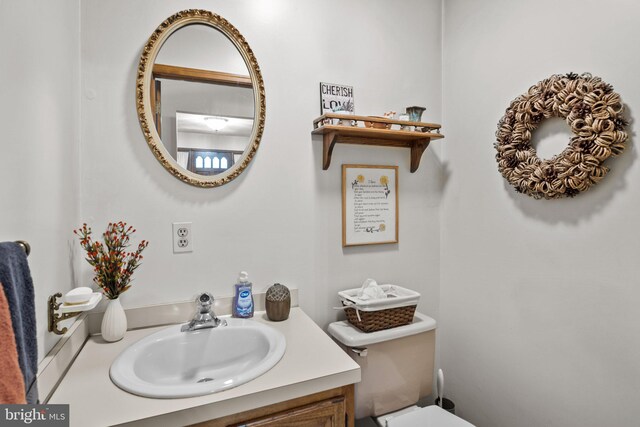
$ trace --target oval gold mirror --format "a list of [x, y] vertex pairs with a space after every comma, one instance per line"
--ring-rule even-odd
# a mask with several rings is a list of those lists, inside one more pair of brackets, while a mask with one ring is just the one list
[[257, 61], [249, 45], [236, 28], [223, 18], [209, 11], [192, 9], [176, 13], [160, 24], [146, 43], [139, 62], [136, 86], [136, 99], [138, 118], [147, 143], [158, 160], [172, 175], [185, 182], [198, 187], [215, 187], [228, 183], [242, 173], [252, 159], [259, 145], [265, 123], [265, 103], [264, 84]]

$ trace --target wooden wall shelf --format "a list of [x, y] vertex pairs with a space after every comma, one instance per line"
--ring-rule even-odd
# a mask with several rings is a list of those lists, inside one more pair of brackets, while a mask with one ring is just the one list
[[[327, 170], [330, 166], [333, 149], [336, 143], [341, 143], [374, 146], [403, 147], [411, 149], [411, 164], [410, 168], [411, 174], [418, 169], [422, 155], [432, 140], [444, 138], [440, 131], [441, 126], [437, 124], [418, 122], [410, 122], [376, 117], [334, 114], [327, 113], [314, 120], [314, 128], [312, 135], [323, 135], [323, 170]], [[415, 130], [399, 130], [400, 126], [410, 126]]]

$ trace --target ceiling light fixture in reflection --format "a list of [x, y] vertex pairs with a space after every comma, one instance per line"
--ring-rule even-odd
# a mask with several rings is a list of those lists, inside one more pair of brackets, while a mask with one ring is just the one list
[[215, 131], [219, 131], [225, 128], [227, 125], [228, 120], [223, 118], [217, 117], [205, 117], [205, 123], [211, 130]]

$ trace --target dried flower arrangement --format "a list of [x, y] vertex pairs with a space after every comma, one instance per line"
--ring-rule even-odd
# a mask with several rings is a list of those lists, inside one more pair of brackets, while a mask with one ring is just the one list
[[78, 235], [81, 245], [87, 253], [87, 262], [94, 267], [95, 275], [93, 281], [102, 289], [105, 296], [109, 299], [117, 299], [121, 294], [129, 289], [133, 273], [140, 265], [143, 258], [141, 253], [148, 245], [148, 241], [143, 240], [139, 243], [136, 252], [127, 252], [126, 249], [129, 245], [130, 237], [137, 231], [131, 226], [127, 226], [126, 222], [109, 223], [106, 230], [102, 235], [104, 242], [93, 241], [91, 237], [92, 231], [85, 222], [80, 229], [74, 230], [74, 234]]
[[[498, 124], [495, 147], [497, 152], [498, 169], [507, 181], [514, 186], [516, 191], [538, 199], [550, 199], [575, 196], [600, 181], [610, 170], [601, 164], [611, 156], [620, 154], [624, 149], [628, 136], [624, 129], [627, 123], [624, 118], [624, 108], [619, 94], [613, 91], [612, 86], [586, 72], [581, 75], [570, 73], [565, 75], [554, 75], [533, 85], [526, 93], [513, 100]], [[541, 121], [551, 117], [564, 118], [574, 134], [564, 151], [550, 159], [540, 159], [530, 142], [532, 133]]]

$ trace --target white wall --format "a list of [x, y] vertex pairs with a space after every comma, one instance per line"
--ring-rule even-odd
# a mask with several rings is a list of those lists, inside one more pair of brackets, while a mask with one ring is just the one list
[[480, 427], [552, 427], [629, 426], [638, 424], [640, 387], [639, 252], [640, 169], [637, 164], [636, 125], [629, 127], [631, 137], [626, 153], [608, 164], [613, 170], [599, 185], [573, 199], [551, 201], [537, 200], [515, 193], [498, 172], [493, 145], [498, 121], [513, 98], [552, 73], [589, 72], [602, 77], [621, 94], [631, 117], [640, 103], [638, 40], [640, 36], [640, 4], [633, 1], [542, 0], [534, 2], [503, 0], [482, 1], [448, 0], [445, 5], [444, 36], [444, 113], [446, 182], [442, 211], [442, 244], [440, 326], [441, 363], [446, 373], [448, 394], [456, 401], [459, 413]]
[[208, 150], [216, 149], [221, 150], [233, 150], [242, 152], [246, 147], [251, 136], [243, 136], [221, 135], [210, 133], [186, 132], [178, 132], [178, 147], [183, 148], [192, 148]]
[[49, 294], [70, 290], [74, 281], [73, 264], [79, 257], [71, 255], [72, 230], [79, 225], [79, 161], [80, 107], [79, 98], [80, 58], [79, 53], [80, 9], [78, 0], [61, 0], [54, 2], [0, 0], [0, 51], [2, 55], [0, 62], [0, 114], [2, 126], [2, 154], [0, 158], [0, 199], [2, 203], [0, 218], [2, 225], [0, 240], [26, 240], [33, 246], [29, 261], [35, 288], [39, 359], [43, 358], [59, 337], [47, 332], [46, 305]]
[[[427, 149], [418, 172], [409, 174], [409, 150], [336, 146], [330, 170], [321, 170], [321, 140], [311, 138], [312, 120], [319, 115], [319, 81], [354, 85], [356, 112], [363, 114], [377, 114], [411, 105], [427, 105], [426, 121], [441, 120], [441, 1], [405, 0], [401, 5], [380, 1], [328, 1], [298, 2], [282, 0], [192, 1], [82, 1], [82, 179], [82, 220], [101, 230], [109, 220], [124, 219], [138, 228], [137, 237], [151, 241], [131, 290], [122, 297], [125, 308], [188, 299], [204, 289], [218, 295], [230, 295], [239, 270], [247, 270], [257, 290], [264, 290], [276, 281], [301, 290], [301, 305], [322, 327], [339, 315], [330, 308], [338, 303], [336, 291], [360, 285], [367, 276], [417, 289], [424, 295], [420, 309], [437, 318], [439, 279], [441, 169], [437, 147]], [[245, 36], [259, 61], [266, 87], [266, 127], [260, 148], [250, 167], [232, 183], [216, 189], [193, 188], [175, 179], [162, 168], [146, 145], [137, 120], [134, 101], [136, 68], [142, 46], [158, 24], [176, 11], [188, 8], [204, 8], [223, 15]], [[400, 244], [346, 249], [341, 248], [341, 163], [399, 165]], [[193, 221], [194, 253], [175, 255], [171, 251], [171, 222]], [[86, 268], [82, 282], [90, 283], [90, 272]]]
[[[602, 2], [569, 0], [536, 2], [448, 0], [444, 10], [444, 65], [440, 61], [441, 2], [406, 0], [401, 6], [380, 1], [295, 2], [282, 0], [192, 1], [82, 1], [62, 1], [0, 1], [0, 47], [7, 60], [0, 62], [4, 148], [0, 170], [3, 230], [2, 240], [26, 239], [32, 243], [31, 267], [36, 287], [40, 357], [58, 338], [45, 332], [46, 297], [92, 280], [86, 264], [76, 281], [73, 264], [83, 261], [78, 249], [72, 254], [71, 230], [85, 220], [100, 231], [109, 220], [124, 219], [138, 227], [138, 237], [152, 241], [132, 288], [123, 298], [126, 307], [189, 299], [201, 290], [229, 296], [238, 270], [247, 268], [258, 291], [277, 281], [301, 289], [301, 306], [322, 326], [335, 318], [336, 292], [372, 277], [413, 287], [422, 292], [421, 310], [438, 318], [441, 361], [447, 375], [447, 394], [456, 401], [459, 413], [480, 427], [633, 426], [638, 418], [640, 323], [637, 319], [640, 291], [636, 285], [640, 196], [634, 125], [628, 151], [610, 163], [612, 171], [598, 186], [574, 199], [540, 202], [514, 192], [496, 170], [493, 146], [496, 124], [511, 100], [539, 80], [554, 73], [590, 71], [613, 84], [631, 110], [640, 100], [637, 78], [640, 60], [635, 53], [640, 7], [631, 1]], [[258, 58], [266, 84], [267, 120], [262, 146], [250, 168], [230, 185], [215, 189], [192, 188], [168, 175], [148, 150], [138, 124], [134, 106], [135, 74], [140, 50], [158, 23], [179, 9], [202, 7], [223, 15], [244, 34]], [[310, 136], [311, 122], [318, 114], [318, 81], [353, 84], [357, 114], [374, 114], [415, 104], [429, 107], [425, 120], [444, 121], [445, 140], [426, 150], [418, 173], [409, 174], [407, 150], [337, 145], [331, 169], [322, 172], [320, 141]], [[399, 245], [341, 249], [340, 168], [341, 163], [400, 165], [400, 241]], [[172, 221], [194, 221], [195, 253], [179, 255], [171, 254]], [[440, 112], [442, 65], [444, 73], [444, 118]], [[82, 25], [81, 66], [78, 50], [80, 21]]]
[[[179, 80], [161, 79], [162, 93], [161, 97], [162, 125], [162, 142], [168, 150], [174, 157], [178, 147], [185, 147], [184, 142], [178, 140], [176, 133], [177, 122], [176, 117], [176, 112], [185, 112], [204, 115], [231, 117], [254, 119], [254, 95], [252, 89], [246, 88], [204, 83], [199, 83]], [[251, 128], [249, 128], [242, 147], [242, 152], [248, 144]]]
[[175, 32], [166, 40], [158, 54], [154, 63], [199, 69], [216, 71], [248, 76], [249, 72], [242, 56], [235, 46], [223, 33], [208, 26], [200, 24], [186, 26]]

